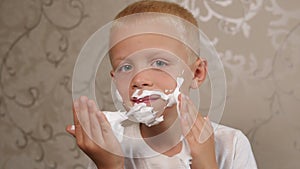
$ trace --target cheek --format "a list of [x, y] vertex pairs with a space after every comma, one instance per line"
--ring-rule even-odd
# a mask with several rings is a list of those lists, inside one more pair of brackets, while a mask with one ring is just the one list
[[174, 78], [169, 74], [165, 72], [160, 72], [158, 73], [153, 75], [153, 78], [155, 82], [156, 87], [158, 88], [167, 94], [172, 93], [176, 87], [177, 86], [177, 82], [176, 82], [175, 78]]
[[189, 92], [191, 88], [191, 84], [193, 83], [193, 77], [189, 75], [185, 75], [184, 78], [183, 84], [182, 85], [180, 89], [180, 90], [183, 94], [187, 95], [191, 94]]
[[186, 81], [182, 84], [182, 85], [180, 89], [181, 92], [186, 95], [189, 95], [189, 91], [191, 82], [189, 81], [190, 82]]
[[[177, 85], [175, 78], [173, 78], [170, 74], [160, 70], [152, 70], [150, 71], [144, 72], [142, 73], [146, 73], [142, 75], [145, 76], [146, 76], [148, 81], [152, 81], [150, 82], [153, 83], [153, 87], [152, 85], [151, 88], [146, 88], [144, 89], [153, 90], [159, 90], [167, 94], [169, 94], [173, 92]], [[118, 90], [123, 99], [130, 99], [131, 96], [136, 89], [135, 89], [129, 86], [132, 84], [127, 83], [132, 80], [134, 79], [132, 78], [128, 78], [130, 79], [125, 78], [127, 79], [117, 79], [119, 80], [115, 83]]]
[[121, 83], [119, 80], [118, 83], [115, 83], [118, 91], [124, 101], [124, 98], [126, 101], [129, 97], [129, 89], [128, 85], [125, 85], [125, 83]]

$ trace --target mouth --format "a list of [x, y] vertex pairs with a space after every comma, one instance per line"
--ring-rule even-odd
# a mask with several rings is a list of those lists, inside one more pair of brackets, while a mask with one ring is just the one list
[[149, 95], [151, 96], [147, 96], [140, 98], [136, 97], [132, 97], [131, 100], [132, 102], [137, 104], [144, 103], [148, 105], [149, 104], [154, 101], [159, 99], [161, 97], [158, 95]]

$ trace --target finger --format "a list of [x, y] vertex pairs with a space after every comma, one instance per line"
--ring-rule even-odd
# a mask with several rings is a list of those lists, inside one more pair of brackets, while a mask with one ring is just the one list
[[103, 138], [105, 143], [106, 149], [107, 150], [112, 153], [122, 156], [123, 156], [120, 143], [114, 134], [114, 133], [109, 122], [106, 117], [104, 113], [100, 111], [97, 111], [97, 115], [101, 128]]
[[205, 120], [204, 124], [199, 137], [199, 143], [203, 143], [207, 141], [212, 135], [213, 137], [213, 128], [209, 119], [207, 118], [203, 119]]
[[193, 124], [200, 115], [200, 118], [202, 118], [201, 114], [200, 114], [192, 101], [188, 96], [185, 97], [186, 99], [187, 104], [188, 112], [192, 118]]
[[191, 133], [190, 134], [191, 127], [185, 118], [182, 118], [180, 119], [181, 123], [181, 127], [182, 133], [184, 137], [190, 137]]
[[82, 142], [83, 138], [83, 135], [81, 126], [78, 119], [78, 114], [76, 113], [80, 111], [78, 100], [74, 100], [73, 105], [73, 117], [75, 129], [75, 131], [74, 131], [77, 143], [78, 143]]
[[80, 120], [80, 124], [82, 128], [83, 128], [85, 132], [84, 134], [90, 135], [90, 125], [88, 109], [87, 103], [88, 99], [86, 96], [81, 96], [79, 100], [79, 109], [78, 116]]
[[98, 110], [96, 104], [93, 100], [88, 100], [87, 102], [88, 108], [88, 112], [92, 113], [96, 113]]
[[193, 144], [198, 143], [199, 143], [199, 139], [203, 125], [204, 121], [202, 117], [198, 112], [192, 101], [186, 96], [184, 96], [182, 100], [186, 108], [186, 115], [185, 113], [186, 120], [190, 129], [190, 130], [187, 136], [188, 141]]
[[191, 116], [191, 114], [188, 114], [190, 119], [189, 121], [191, 122], [192, 121], [192, 124], [191, 124], [188, 125], [192, 125], [192, 126], [189, 133], [190, 140], [194, 142], [194, 143], [199, 141], [198, 140], [198, 139], [200, 135], [202, 127], [201, 123], [201, 119], [200, 118], [196, 118], [196, 120], [193, 120], [193, 118], [189, 116]]
[[73, 115], [74, 124], [77, 125], [79, 125], [79, 122], [77, 112], [79, 112], [79, 105], [78, 100], [74, 100], [73, 103], [72, 107]]
[[80, 128], [82, 135], [82, 142], [78, 142], [79, 144], [83, 149], [90, 148], [91, 145], [94, 145], [94, 141], [92, 140], [91, 139], [90, 122], [90, 120], [87, 103], [88, 99], [86, 96], [81, 96], [79, 99], [79, 112], [77, 113], [79, 118], [80, 124]]
[[209, 120], [208, 122], [202, 117], [200, 113], [199, 114], [196, 108], [192, 102], [189, 98], [187, 98], [188, 106], [190, 115], [193, 116], [193, 121], [195, 118], [194, 124], [192, 129], [193, 135], [195, 140], [200, 143], [204, 143], [211, 135], [212, 134]]
[[188, 126], [189, 124], [191, 128], [194, 126], [195, 120], [197, 116], [197, 111], [196, 113], [194, 109], [192, 109], [194, 105], [189, 102], [189, 98], [187, 96], [183, 96], [183, 99], [182, 97], [183, 103], [182, 101], [184, 108], [185, 118], [188, 123]]
[[105, 142], [107, 143], [107, 141], [111, 141], [115, 139], [115, 137], [111, 128], [110, 124], [107, 119], [103, 112], [99, 111], [97, 111], [97, 117], [99, 118], [97, 118], [100, 124], [102, 135]]
[[183, 94], [180, 93], [178, 96], [178, 100], [179, 104], [178, 102], [179, 106], [180, 107], [181, 102], [181, 98]]
[[111, 128], [110, 124], [107, 119], [103, 112], [99, 111], [97, 111], [96, 116], [97, 114], [97, 118], [100, 124], [101, 130], [102, 135], [104, 144], [104, 148], [108, 151], [115, 154], [122, 154], [119, 151], [119, 143], [115, 137]]
[[189, 134], [191, 127], [191, 125], [189, 121], [190, 121], [189, 118], [187, 104], [185, 103], [187, 103], [184, 95], [181, 95], [180, 100], [180, 107], [179, 107], [181, 118], [180, 116], [181, 126], [182, 132], [184, 136], [187, 136]]
[[70, 134], [75, 137], [76, 137], [75, 132], [75, 125], [67, 125], [65, 130]]
[[92, 100], [88, 100], [88, 108], [90, 124], [91, 133], [91, 137], [95, 142], [97, 144], [101, 146], [102, 144], [103, 146], [103, 139], [101, 131], [100, 125], [97, 119], [96, 113], [98, 110], [94, 101]]

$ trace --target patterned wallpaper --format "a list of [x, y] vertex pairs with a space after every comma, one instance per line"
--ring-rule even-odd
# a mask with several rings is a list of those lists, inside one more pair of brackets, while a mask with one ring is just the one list
[[[88, 37], [103, 25], [111, 20], [115, 14], [134, 0], [0, 0], [0, 169], [43, 169], [81, 169], [87, 166], [88, 159], [77, 147], [72, 136], [68, 135], [64, 130], [66, 124], [72, 123], [71, 104], [71, 83], [72, 73], [77, 56]], [[221, 123], [233, 127], [240, 129], [248, 136], [260, 169], [294, 169], [300, 167], [300, 112], [298, 108], [300, 101], [300, 38], [300, 1], [293, 0], [171, 0], [189, 8], [199, 21], [200, 27], [213, 42], [220, 55], [225, 68], [228, 86], [228, 93], [226, 106]], [[99, 94], [108, 96], [99, 99], [104, 109], [111, 107], [112, 103], [109, 97], [109, 88], [103, 88], [108, 80], [104, 77], [97, 80]]]

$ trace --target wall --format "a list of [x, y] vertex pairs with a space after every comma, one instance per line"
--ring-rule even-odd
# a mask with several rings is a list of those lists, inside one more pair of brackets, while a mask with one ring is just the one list
[[[72, 123], [71, 104], [71, 81], [74, 65], [81, 48], [90, 35], [106, 23], [110, 21], [117, 12], [132, 1], [126, 0], [101, 1], [96, 0], [0, 0], [0, 154], [0, 168], [4, 169], [31, 168], [51, 168], [64, 169], [71, 168], [75, 169], [84, 168], [87, 163], [87, 158], [76, 146], [73, 137], [64, 132], [64, 128], [66, 124]], [[293, 169], [299, 167], [300, 149], [300, 115], [298, 107], [300, 100], [300, 80], [299, 76], [300, 56], [300, 3], [296, 0], [281, 1], [277, 0], [176, 0], [182, 5], [191, 10], [199, 21], [200, 27], [215, 44], [216, 48], [220, 55], [225, 68], [228, 92], [226, 106], [221, 123], [230, 126], [241, 129], [250, 140], [259, 168], [266, 169]], [[101, 78], [97, 84], [100, 95], [109, 95], [109, 88], [98, 87], [108, 82], [108, 78]], [[112, 106], [112, 102], [106, 97], [98, 100], [106, 109]], [[107, 64], [105, 69], [110, 70]]]

